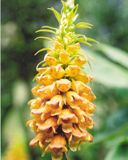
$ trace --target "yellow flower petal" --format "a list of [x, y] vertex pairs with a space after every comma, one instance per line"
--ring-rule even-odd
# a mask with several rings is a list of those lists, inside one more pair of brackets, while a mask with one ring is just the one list
[[51, 106], [52, 107], [57, 106], [61, 108], [62, 108], [63, 104], [63, 97], [61, 95], [57, 95], [55, 96], [51, 99], [51, 100], [46, 103], [46, 105]]
[[95, 112], [96, 108], [95, 105], [87, 100], [84, 100], [83, 103], [80, 104], [80, 107], [85, 111], [90, 114], [93, 114], [91, 113]]
[[75, 78], [76, 80], [81, 81], [85, 83], [87, 83], [93, 80], [93, 77], [92, 76], [81, 72], [81, 73], [78, 74]]
[[44, 139], [43, 134], [42, 133], [38, 133], [35, 138], [34, 138], [30, 141], [29, 145], [32, 146], [37, 145], [35, 144], [39, 143], [39, 141], [43, 141]]
[[89, 100], [90, 101], [96, 100], [94, 99], [96, 98], [90, 87], [83, 83], [84, 82], [78, 81], [72, 81], [72, 89], [75, 91], [81, 96]]
[[60, 79], [64, 76], [65, 72], [63, 68], [62, 69], [61, 65], [56, 65], [58, 66], [51, 66], [50, 71], [51, 76], [55, 79]]
[[59, 117], [60, 118], [64, 120], [64, 121], [67, 120], [71, 120], [75, 123], [79, 122], [78, 121], [77, 118], [74, 113], [72, 113], [69, 109], [66, 109], [62, 110], [62, 111]]
[[61, 95], [57, 95], [53, 97], [50, 101], [46, 102], [46, 104], [43, 112], [41, 116], [41, 120], [45, 120], [47, 118], [51, 116], [55, 116], [60, 114], [64, 103], [63, 101], [63, 97]]
[[79, 122], [83, 122], [84, 124], [85, 120], [85, 116], [84, 118], [85, 112], [78, 107], [76, 106], [72, 107], [74, 106], [70, 106], [73, 108], [73, 111], [78, 118], [79, 120]]
[[57, 126], [57, 122], [56, 118], [52, 117], [50, 118], [49, 118], [44, 122], [37, 123], [38, 129], [42, 131], [43, 131], [47, 130], [51, 128], [53, 129]]
[[70, 77], [74, 77], [78, 75], [80, 71], [80, 67], [75, 65], [69, 65], [66, 69], [65, 71], [66, 75]]
[[26, 125], [33, 129], [35, 132], [37, 128], [36, 124], [36, 120], [34, 119], [27, 121]]
[[79, 95], [85, 98], [90, 101], [94, 101], [96, 98], [96, 96], [92, 93], [94, 92], [90, 92], [89, 94], [82, 92], [84, 93], [82, 93]]
[[77, 138], [82, 138], [86, 137], [87, 134], [85, 130], [85, 132], [80, 131], [78, 127], [73, 127], [72, 135]]
[[33, 108], [36, 109], [40, 107], [42, 103], [41, 97], [40, 99], [38, 96], [38, 98], [30, 100], [28, 103], [29, 106], [33, 109]]
[[32, 89], [32, 93], [34, 96], [38, 96], [38, 91], [40, 88], [40, 86], [36, 86]]
[[84, 93], [82, 92], [86, 93], [90, 93], [91, 92], [91, 88], [82, 82], [80, 81], [72, 81], [72, 89], [79, 94]]
[[51, 85], [49, 85], [44, 87], [44, 86], [39, 88], [37, 91], [37, 95], [43, 99], [41, 100], [46, 100], [51, 98], [57, 94], [57, 92], [58, 92], [56, 87], [54, 83]]
[[70, 58], [68, 53], [66, 52], [61, 52], [59, 55], [59, 59], [62, 64], [67, 64], [69, 62]]
[[62, 45], [63, 44], [57, 41], [55, 41], [54, 46], [54, 50], [56, 51], [60, 50], [59, 51], [64, 49], [64, 46]]
[[69, 45], [66, 50], [67, 52], [71, 54], [75, 54], [78, 53], [79, 49], [80, 51], [80, 45], [81, 44], [77, 43], [73, 45]]
[[44, 58], [45, 63], [50, 66], [53, 65], [57, 65], [58, 61], [57, 63], [57, 59], [51, 56], [50, 56], [47, 54]]
[[85, 140], [89, 142], [92, 142], [93, 140], [93, 136], [89, 133], [87, 131], [87, 135]]
[[72, 131], [72, 123], [62, 123], [62, 129], [64, 133], [71, 133]]
[[85, 131], [87, 128], [92, 129], [94, 125], [94, 123], [91, 117], [88, 116], [84, 116], [84, 123], [80, 123], [78, 124], [79, 128], [81, 131]]
[[61, 121], [65, 123], [78, 123], [78, 119], [75, 114], [68, 109], [63, 109], [60, 115], [59, 116], [59, 121]]
[[48, 85], [52, 84], [54, 80], [51, 75], [48, 74], [43, 76], [41, 75], [36, 78], [36, 80], [37, 82], [42, 85]]
[[57, 89], [62, 92], [66, 92], [70, 89], [71, 85], [71, 82], [67, 79], [61, 79], [57, 81], [56, 80]]
[[80, 56], [79, 57], [75, 57], [70, 63], [71, 65], [75, 65], [82, 66], [86, 63], [87, 63], [87, 61], [84, 57]]
[[43, 114], [42, 113], [44, 110], [44, 106], [41, 107], [37, 109], [33, 109], [32, 108], [31, 113], [37, 115], [39, 114]]
[[41, 75], [48, 74], [50, 70], [50, 68], [48, 67], [38, 67], [40, 68], [36, 68], [37, 72], [41, 73]]
[[66, 93], [66, 100], [68, 105], [78, 105], [82, 103], [83, 103], [83, 98], [79, 96], [76, 92], [70, 91]]
[[56, 137], [55, 135], [51, 142], [48, 146], [45, 151], [48, 152], [48, 151], [52, 152], [53, 156], [57, 158], [61, 157], [63, 154], [63, 153], [67, 152], [66, 143], [66, 141], [64, 137], [60, 135], [56, 135]]

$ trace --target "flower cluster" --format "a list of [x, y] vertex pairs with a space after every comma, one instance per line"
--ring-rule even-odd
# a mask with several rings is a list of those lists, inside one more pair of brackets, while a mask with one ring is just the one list
[[49, 32], [55, 34], [54, 38], [45, 37], [41, 36], [36, 38], [42, 38], [52, 40], [53, 44], [51, 48], [44, 48], [38, 51], [37, 53], [47, 50], [47, 54], [45, 56], [43, 61], [37, 66], [37, 70], [38, 74], [36, 75], [35, 79], [38, 85], [33, 88], [32, 92], [35, 98], [29, 101], [31, 112], [32, 119], [27, 122], [28, 126], [32, 128], [36, 134], [35, 138], [31, 140], [30, 145], [32, 146], [39, 145], [45, 154], [48, 152], [52, 153], [52, 159], [57, 160], [62, 158], [64, 153], [66, 153], [69, 149], [73, 151], [77, 150], [81, 143], [86, 142], [90, 142], [93, 140], [93, 136], [86, 130], [93, 128], [94, 122], [92, 118], [93, 113], [95, 110], [95, 106], [92, 102], [96, 98], [90, 87], [87, 84], [93, 79], [91, 75], [87, 74], [83, 69], [83, 65], [87, 64], [88, 62], [87, 58], [81, 54], [80, 42], [89, 45], [90, 45], [90, 41], [96, 41], [81, 34], [77, 34], [75, 31], [76, 28], [91, 28], [91, 24], [85, 22], [81, 22], [74, 24], [77, 17], [76, 11], [77, 13], [78, 6], [68, 1], [66, 2], [62, 1], [63, 5], [62, 11], [60, 15], [54, 8], [50, 8], [55, 15], [59, 23], [59, 28], [57, 29], [49, 26], [45, 26], [36, 32]]

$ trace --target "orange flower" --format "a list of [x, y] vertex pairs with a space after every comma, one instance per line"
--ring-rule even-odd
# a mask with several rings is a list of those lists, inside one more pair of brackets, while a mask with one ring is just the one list
[[53, 132], [56, 132], [55, 129], [57, 126], [57, 122], [56, 118], [52, 117], [50, 118], [48, 118], [45, 122], [41, 123], [43, 122], [41, 121], [36, 124], [39, 130], [43, 131], [47, 131], [48, 129], [52, 128]]
[[30, 100], [28, 103], [28, 104], [32, 109], [35, 108], [40, 108], [42, 102], [41, 98], [38, 97], [38, 98]]
[[46, 56], [44, 58], [45, 63], [50, 66], [53, 65], [57, 65], [58, 61], [57, 63], [57, 59], [53, 57], [48, 55], [47, 53]]
[[72, 89], [79, 94], [83, 92], [89, 93], [90, 91], [91, 93], [91, 88], [84, 83], [80, 81], [72, 81]]
[[48, 85], [52, 84], [54, 80], [51, 75], [48, 74], [43, 76], [41, 75], [36, 78], [36, 80], [37, 82], [42, 85]]
[[32, 129], [32, 130], [36, 131], [37, 130], [36, 121], [35, 119], [30, 119], [32, 120], [27, 121], [27, 126], [31, 127]]
[[62, 64], [67, 64], [69, 62], [70, 58], [68, 53], [66, 52], [61, 52], [59, 55], [59, 59]]
[[69, 45], [66, 50], [67, 52], [71, 54], [75, 54], [78, 53], [79, 49], [80, 51], [80, 45], [81, 44], [77, 43], [73, 45]]
[[65, 72], [63, 68], [62, 68], [60, 64], [56, 66], [51, 66], [50, 71], [51, 76], [55, 79], [60, 79], [64, 76]]
[[59, 115], [62, 109], [64, 102], [63, 101], [63, 97], [61, 95], [57, 95], [53, 97], [50, 101], [46, 102], [46, 104], [43, 111], [41, 116], [41, 120], [44, 120], [51, 116], [54, 116]]
[[69, 64], [81, 66], [85, 64], [86, 62], [87, 64], [87, 60], [84, 58], [80, 56], [75, 58], [71, 61], [71, 63]]
[[58, 90], [62, 92], [66, 92], [70, 89], [71, 85], [71, 82], [67, 79], [63, 79], [56, 81], [57, 87]]
[[90, 75], [86, 74], [82, 72], [74, 78], [76, 78], [76, 80], [81, 81], [85, 83], [87, 83], [93, 80], [93, 77]]
[[84, 102], [82, 101], [85, 100], [76, 93], [77, 92], [70, 91], [66, 93], [66, 100], [68, 105], [78, 105]]
[[79, 121], [79, 123], [84, 123], [85, 121], [85, 117], [84, 117], [86, 113], [77, 106], [72, 106], [73, 114], [74, 112], [77, 117]]
[[58, 124], [61, 124], [62, 125], [62, 129], [65, 133], [69, 133], [72, 132], [72, 124], [77, 123], [78, 123], [78, 119], [74, 113], [72, 113], [69, 109], [66, 109], [62, 110], [62, 111], [60, 115], [59, 114]]
[[46, 149], [45, 152], [52, 152], [53, 155], [52, 160], [58, 160], [62, 158], [63, 154], [63, 153], [67, 152], [66, 143], [66, 141], [64, 137], [60, 135], [56, 135], [56, 137], [55, 135], [51, 142]]
[[55, 83], [52, 84], [44, 87], [45, 86], [43, 86], [38, 89], [36, 93], [37, 93], [37, 97], [38, 96], [44, 100], [49, 99], [56, 95], [58, 93], [57, 89], [55, 85]]
[[95, 113], [95, 110], [96, 108], [94, 104], [89, 101], [85, 99], [84, 98], [83, 103], [80, 103], [79, 106], [86, 112], [90, 114], [92, 114], [94, 111]]
[[90, 101], [94, 101], [96, 98], [96, 97], [93, 92], [88, 93], [90, 94], [85, 93], [81, 93], [80, 95]]
[[44, 106], [41, 107], [37, 109], [33, 109], [32, 108], [31, 113], [37, 115], [42, 113], [44, 109]]
[[32, 89], [32, 93], [34, 96], [38, 96], [38, 91], [40, 88], [40, 86], [36, 86]]
[[50, 68], [48, 67], [38, 67], [40, 68], [36, 68], [37, 72], [38, 72], [42, 75], [49, 74]]
[[63, 44], [57, 41], [55, 41], [54, 46], [54, 50], [56, 51], [60, 51], [61, 49], [61, 52], [64, 48]]
[[86, 131], [83, 132], [81, 131], [75, 126], [74, 128], [73, 126], [72, 135], [70, 137], [69, 142], [69, 146], [72, 151], [76, 151], [80, 144], [84, 142], [82, 141], [91, 141], [89, 142], [93, 141], [93, 137]]
[[70, 77], [74, 77], [78, 75], [80, 71], [80, 70], [79, 66], [75, 65], [69, 65], [66, 69], [65, 71], [66, 75]]
[[38, 133], [35, 138], [32, 139], [29, 144], [31, 146], [33, 146], [37, 144], [41, 141], [44, 141], [44, 136], [42, 135], [44, 134]]
[[89, 115], [85, 115], [87, 116], [84, 116], [84, 123], [81, 123], [81, 122], [78, 124], [79, 128], [81, 131], [85, 131], [87, 129], [92, 129], [94, 125], [94, 123], [92, 119]]
[[90, 87], [83, 83], [84, 82], [78, 81], [73, 81], [72, 84], [72, 89], [76, 92], [81, 96], [89, 100], [90, 101], [96, 100], [94, 99], [96, 98]]

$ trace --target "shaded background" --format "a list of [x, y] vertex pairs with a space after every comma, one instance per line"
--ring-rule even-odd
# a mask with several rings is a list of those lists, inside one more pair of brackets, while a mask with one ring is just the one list
[[[91, 70], [88, 66], [84, 68], [93, 75], [95, 79], [91, 85], [97, 97], [95, 102], [97, 106], [97, 110], [94, 118], [96, 123], [93, 131], [91, 131], [95, 138], [93, 144], [86, 143], [82, 145], [81, 150], [75, 153], [70, 153], [71, 160], [126, 160], [128, 156], [128, 79], [128, 0], [76, 0], [79, 4], [79, 21], [87, 21], [93, 24], [94, 28], [91, 30], [83, 30], [80, 32], [96, 39], [101, 43], [98, 45], [85, 50], [86, 54], [90, 57], [91, 63]], [[35, 30], [39, 29], [41, 25], [51, 25], [56, 28], [57, 22], [50, 11], [46, 9], [52, 6], [59, 10], [61, 5], [59, 0], [10, 0], [8, 1], [2, 0], [2, 78], [2, 156], [3, 160], [50, 160], [50, 156], [41, 157], [41, 151], [37, 148], [29, 148], [28, 143], [32, 136], [32, 132], [24, 126], [29, 117], [29, 108], [27, 105], [27, 101], [32, 98], [30, 90], [34, 84], [32, 80], [36, 73], [35, 70], [36, 64], [43, 58], [43, 54], [36, 56], [33, 55], [37, 50], [44, 46], [48, 42], [40, 41], [34, 41], [35, 36], [36, 38]]]

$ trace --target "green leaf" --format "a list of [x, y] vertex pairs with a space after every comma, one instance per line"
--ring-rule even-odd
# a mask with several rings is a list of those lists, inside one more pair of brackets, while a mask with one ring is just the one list
[[122, 65], [123, 66], [128, 69], [128, 54], [124, 51], [120, 50], [122, 49], [116, 48], [115, 48], [109, 45], [103, 44], [101, 44], [101, 43], [97, 46], [100, 51], [103, 51], [101, 52], [113, 61], [117, 63]]
[[55, 16], [58, 21], [59, 22], [60, 22], [61, 16], [59, 12], [52, 7], [53, 8], [47, 8], [50, 10], [54, 13]]
[[78, 5], [77, 5], [69, 12], [68, 19], [71, 24], [73, 20], [74, 22], [76, 20], [75, 16], [78, 9]]
[[48, 29], [40, 29], [36, 31], [36, 33], [41, 32], [47, 32], [55, 34], [56, 32], [52, 30]]
[[41, 73], [37, 73], [32, 80], [33, 81], [37, 80], [36, 79], [40, 74]]
[[74, 15], [77, 13], [79, 5], [77, 3], [76, 5], [73, 10], [74, 10]]
[[90, 58], [91, 56], [91, 60], [90, 62], [92, 67], [92, 71], [89, 70], [91, 69], [87, 66], [85, 66], [85, 70], [92, 73], [89, 74], [92, 74], [94, 76], [94, 80], [99, 83], [103, 85], [105, 85], [109, 88], [128, 88], [128, 71], [125, 69], [116, 64], [109, 60], [105, 57], [101, 56], [101, 53], [97, 52], [95, 52], [88, 50], [88, 51], [86, 50], [85, 54], [89, 55]]
[[[128, 125], [127, 121], [126, 123], [122, 125], [122, 126], [115, 130], [110, 132], [111, 131], [107, 132], [101, 133], [96, 135], [98, 136], [96, 136], [94, 141], [93, 144], [99, 144], [97, 143], [107, 142], [120, 137], [120, 135], [123, 135], [123, 139], [128, 136], [126, 136], [128, 132]], [[128, 138], [124, 139], [128, 141]], [[122, 141], [122, 136], [121, 139]], [[119, 141], [118, 143], [120, 143]]]
[[50, 41], [54, 40], [48, 37], [40, 36], [38, 38], [37, 36], [34, 40], [41, 39], [50, 40]]
[[[105, 160], [127, 160], [128, 155], [127, 148], [126, 149], [121, 146], [121, 144], [118, 144], [116, 145], [111, 146], [113, 147], [109, 147], [109, 150], [105, 158]], [[126, 143], [124, 139], [124, 143], [123, 141], [122, 144], [126, 144], [127, 142]]]
[[44, 60], [40, 62], [39, 62], [36, 67], [36, 71], [41, 64], [43, 65], [44, 61]]
[[41, 28], [54, 30], [56, 30], [58, 29], [50, 26], [42, 26]]
[[49, 48], [43, 48], [41, 49], [34, 54], [35, 55], [36, 55], [41, 52], [46, 51], [51, 49]]
[[63, 7], [62, 11], [61, 12], [61, 13], [66, 11], [67, 7], [67, 5], [65, 1], [61, 0]]
[[117, 152], [118, 146], [113, 146], [115, 147], [111, 148], [109, 152], [108, 151], [106, 158], [105, 156], [105, 160], [114, 160], [115, 153]]
[[78, 41], [79, 42], [89, 46], [93, 46], [88, 42], [87, 41], [85, 38], [79, 38], [77, 39]]
[[88, 37], [87, 36], [87, 41], [93, 42], [99, 44], [99, 42], [92, 38]]
[[76, 34], [77, 38], [82, 38], [86, 41], [87, 41], [87, 37], [85, 35], [81, 34]]
[[89, 46], [92, 46], [90, 42], [93, 42], [98, 43], [95, 39], [87, 37], [84, 35], [80, 34], [76, 34], [77, 38], [77, 39], [79, 42]]
[[76, 28], [87, 28], [91, 29], [93, 25], [87, 22], [80, 22], [76, 24]]

